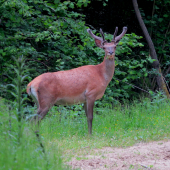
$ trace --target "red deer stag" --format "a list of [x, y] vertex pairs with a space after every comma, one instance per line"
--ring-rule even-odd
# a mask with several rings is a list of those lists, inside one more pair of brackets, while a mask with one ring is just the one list
[[85, 112], [87, 117], [88, 127], [89, 134], [93, 133], [92, 132], [93, 108], [95, 100], [100, 99], [104, 94], [106, 88], [113, 76], [115, 68], [114, 57], [117, 44], [127, 31], [127, 27], [124, 27], [122, 33], [117, 37], [118, 28], [116, 27], [113, 37], [112, 41], [109, 43], [105, 40], [104, 35], [100, 28], [100, 32], [103, 38], [94, 35], [90, 29], [87, 29], [87, 31], [90, 35], [94, 39], [97, 46], [101, 48], [105, 51], [105, 56], [103, 62], [97, 65], [89, 65], [83, 66], [69, 70], [65, 71], [61, 71], [50, 73], [45, 73], [37, 77], [28, 84], [27, 89], [27, 93], [32, 96], [37, 105], [38, 109], [37, 114], [37, 120], [39, 121], [44, 118], [44, 117], [52, 106], [55, 104], [68, 105], [84, 103]]

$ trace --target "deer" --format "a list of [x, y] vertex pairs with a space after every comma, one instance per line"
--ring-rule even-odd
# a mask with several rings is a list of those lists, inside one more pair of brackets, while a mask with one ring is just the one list
[[31, 81], [27, 86], [27, 92], [34, 100], [37, 105], [37, 114], [36, 118], [39, 123], [45, 116], [53, 105], [67, 105], [80, 104], [84, 104], [85, 113], [87, 118], [88, 128], [88, 132], [91, 136], [92, 130], [93, 112], [94, 102], [99, 99], [103, 96], [106, 89], [114, 74], [115, 68], [115, 55], [116, 47], [121, 39], [125, 34], [127, 30], [127, 27], [123, 27], [123, 30], [121, 34], [117, 36], [118, 28], [117, 26], [114, 33], [113, 38], [109, 44], [105, 39], [102, 29], [100, 31], [101, 37], [95, 36], [89, 28], [87, 31], [94, 40], [97, 46], [105, 51], [105, 54], [103, 62], [97, 65], [87, 65], [76, 68], [69, 70], [54, 72], [50, 72], [44, 73], [40, 75]]

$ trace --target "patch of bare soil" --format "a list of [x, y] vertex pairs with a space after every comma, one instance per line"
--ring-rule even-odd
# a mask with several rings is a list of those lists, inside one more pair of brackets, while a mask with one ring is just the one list
[[72, 170], [78, 168], [82, 170], [126, 170], [130, 169], [139, 170], [147, 170], [170, 170], [170, 141], [156, 141], [158, 142], [142, 143], [137, 144], [134, 146], [123, 149], [124, 148], [116, 148], [106, 147], [102, 149], [94, 149], [91, 155], [87, 155], [83, 156], [74, 157], [68, 164], [72, 166]]

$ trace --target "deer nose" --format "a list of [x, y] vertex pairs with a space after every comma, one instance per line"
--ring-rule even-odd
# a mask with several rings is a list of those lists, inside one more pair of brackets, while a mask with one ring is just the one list
[[112, 51], [111, 51], [109, 52], [111, 56], [114, 52]]

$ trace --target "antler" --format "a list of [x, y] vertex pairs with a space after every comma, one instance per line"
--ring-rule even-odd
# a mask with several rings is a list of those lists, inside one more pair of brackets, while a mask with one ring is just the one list
[[[127, 31], [127, 27], [123, 27], [123, 29], [122, 33], [118, 36], [113, 39], [115, 39], [114, 42], [118, 42], [124, 35]], [[116, 31], [115, 30], [115, 32], [116, 32]]]
[[113, 37], [112, 42], [115, 42], [115, 38], [117, 34], [118, 30], [118, 27], [116, 27], [115, 30]]
[[105, 45], [103, 44], [108, 41], [105, 40], [104, 34], [101, 28], [100, 27], [100, 32], [102, 36], [103, 40], [102, 44]]
[[93, 34], [91, 30], [89, 29], [87, 29], [87, 31], [91, 36], [92, 37], [95, 39], [97, 39], [103, 42], [103, 38], [97, 36]]
[[105, 45], [103, 44], [108, 41], [105, 40], [104, 34], [101, 28], [100, 29], [100, 33], [102, 36], [102, 38], [95, 35], [94, 35], [90, 29], [87, 29], [87, 31], [93, 38], [101, 41], [101, 45]]
[[104, 34], [101, 28], [100, 27], [100, 32], [102, 36], [103, 40], [104, 41], [105, 41]]

